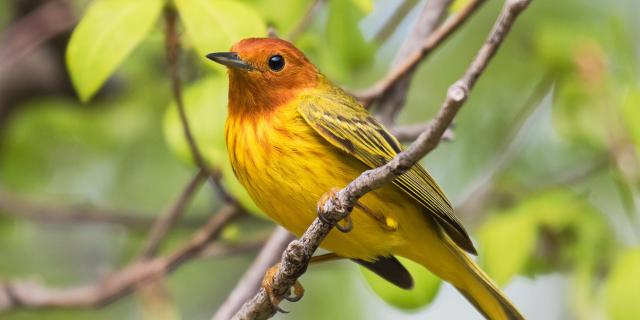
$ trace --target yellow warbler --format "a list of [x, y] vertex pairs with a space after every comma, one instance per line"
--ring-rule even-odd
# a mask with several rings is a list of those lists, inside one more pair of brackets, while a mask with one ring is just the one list
[[[315, 204], [327, 191], [347, 184], [365, 170], [383, 165], [404, 149], [402, 145], [352, 97], [326, 79], [302, 52], [284, 40], [267, 38], [244, 39], [233, 46], [231, 52], [211, 53], [207, 57], [228, 67], [230, 84], [226, 138], [228, 151], [234, 172], [258, 206], [273, 219], [299, 237], [316, 217]], [[343, 257], [359, 260], [376, 269], [388, 279], [402, 287], [411, 287], [411, 282], [402, 278], [405, 270], [392, 255], [398, 255], [418, 262], [438, 276], [452, 284], [488, 319], [524, 319], [501, 291], [469, 257], [467, 253], [476, 254], [475, 248], [440, 187], [423, 167], [416, 165], [389, 185], [369, 193], [361, 198], [351, 214], [354, 229], [347, 233], [333, 229], [321, 246]], [[394, 269], [400, 276], [396, 279], [393, 275]]]

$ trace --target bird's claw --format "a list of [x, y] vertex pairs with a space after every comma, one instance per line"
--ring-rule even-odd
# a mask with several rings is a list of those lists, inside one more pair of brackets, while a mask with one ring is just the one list
[[297, 279], [292, 288], [292, 290], [290, 289], [287, 295], [283, 297], [286, 300], [290, 302], [296, 302], [300, 300], [301, 300], [304, 295], [304, 288]]
[[[318, 218], [323, 222], [329, 224], [333, 223], [328, 218], [324, 216], [324, 210], [321, 210], [326, 202], [335, 197], [336, 193], [341, 189], [334, 187], [324, 194], [322, 196], [319, 200], [317, 206]], [[352, 217], [348, 216], [342, 220], [340, 220], [345, 222], [344, 226], [340, 224], [340, 221], [335, 224], [335, 228], [344, 233], [350, 232], [353, 228], [353, 223], [351, 218]]]
[[273, 279], [275, 274], [279, 268], [280, 263], [277, 264], [268, 269], [263, 280], [261, 285], [265, 290], [270, 302], [278, 312], [283, 313], [290, 313], [279, 306], [282, 299], [292, 302], [297, 302], [303, 297], [304, 293], [304, 288], [297, 279], [292, 288], [293, 290], [289, 289], [289, 292], [284, 296], [280, 298], [273, 291]]

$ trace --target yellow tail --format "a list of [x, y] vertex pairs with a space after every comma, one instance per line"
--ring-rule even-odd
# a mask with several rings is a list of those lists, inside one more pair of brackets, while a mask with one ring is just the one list
[[521, 320], [525, 319], [506, 296], [466, 253], [456, 246], [444, 233], [440, 233], [440, 239], [423, 239], [426, 247], [418, 252], [414, 249], [404, 256], [421, 264], [441, 278], [449, 282], [459, 290], [465, 297], [488, 320]]
[[479, 312], [483, 314], [485, 318], [493, 320], [523, 320], [524, 318], [510, 300], [480, 268], [477, 264], [470, 259], [467, 254], [456, 248], [460, 256], [460, 260], [463, 261], [462, 268], [467, 269], [460, 272], [459, 278], [451, 282]]

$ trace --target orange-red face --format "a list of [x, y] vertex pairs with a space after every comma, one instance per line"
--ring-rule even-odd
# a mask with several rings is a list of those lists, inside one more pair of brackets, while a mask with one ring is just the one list
[[241, 111], [266, 111], [290, 101], [302, 89], [315, 86], [317, 82], [318, 72], [315, 66], [305, 57], [303, 53], [288, 42], [280, 39], [266, 38], [249, 38], [241, 41], [232, 46], [231, 52], [212, 53], [206, 56], [210, 59], [228, 67], [229, 71], [230, 86], [229, 91], [230, 112]]

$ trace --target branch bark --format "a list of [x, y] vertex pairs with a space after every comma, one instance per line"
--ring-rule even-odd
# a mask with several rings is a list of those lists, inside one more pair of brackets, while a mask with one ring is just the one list
[[249, 299], [258, 292], [262, 280], [267, 270], [276, 263], [287, 246], [294, 238], [288, 231], [281, 227], [277, 227], [252, 264], [241, 278], [236, 286], [216, 312], [211, 320], [225, 320], [229, 319], [242, 307], [243, 303]]
[[[422, 43], [429, 37], [445, 15], [453, 0], [429, 0], [424, 6], [410, 35], [404, 42], [393, 61], [393, 65], [399, 65], [408, 57], [412, 54], [419, 51]], [[380, 98], [378, 102], [377, 114], [379, 118], [384, 125], [389, 126], [393, 124], [397, 115], [404, 105], [409, 87], [415, 71], [415, 66], [402, 75], [395, 84], [390, 87]]]
[[309, 7], [302, 18], [294, 28], [289, 32], [288, 38], [290, 42], [295, 42], [311, 25], [321, 10], [322, 6], [326, 4], [326, 0], [314, 0]]
[[[291, 242], [283, 254], [278, 271], [275, 273], [272, 284], [272, 293], [278, 301], [282, 299], [298, 278], [305, 272], [312, 255], [337, 222], [348, 216], [359, 198], [368, 192], [378, 188], [391, 181], [406, 171], [437, 146], [442, 136], [466, 100], [469, 93], [505, 38], [519, 14], [527, 7], [531, 0], [507, 0], [499, 17], [488, 38], [461, 79], [456, 82], [449, 88], [447, 96], [438, 114], [425, 131], [410, 146], [385, 165], [365, 172], [318, 207], [318, 212], [324, 219], [316, 218], [300, 239]], [[243, 306], [233, 319], [267, 319], [275, 314], [277, 306], [272, 305], [265, 289], [261, 288], [257, 294]]]
[[381, 45], [387, 41], [394, 33], [398, 27], [404, 20], [406, 16], [410, 13], [417, 4], [419, 0], [403, 0], [397, 7], [391, 16], [384, 24], [375, 34], [373, 37], [373, 41], [378, 44]]
[[[36, 220], [41, 222], [62, 223], [101, 223], [119, 225], [129, 228], [149, 230], [147, 229], [155, 220], [150, 213], [133, 212], [98, 208], [85, 205], [61, 205], [46, 203], [41, 203], [27, 200], [21, 198], [17, 195], [0, 190], [0, 215], [5, 215], [9, 217]], [[205, 221], [201, 219], [190, 219], [192, 220], [182, 221], [178, 224], [182, 227], [195, 228], [202, 225]]]
[[53, 0], [45, 3], [32, 12], [9, 26], [0, 37], [0, 73], [4, 72], [10, 66], [50, 39], [58, 35], [71, 29], [77, 23], [77, 17], [73, 14], [72, 9], [66, 1], [60, 0]]
[[414, 68], [421, 62], [436, 48], [442, 43], [466, 21], [480, 6], [485, 0], [471, 0], [466, 6], [432, 32], [430, 36], [421, 43], [420, 49], [405, 58], [403, 63], [397, 65], [383, 78], [370, 88], [356, 94], [356, 97], [366, 106], [368, 106], [387, 92], [391, 88], [408, 72]]
[[155, 256], [162, 242], [172, 227], [182, 216], [188, 204], [198, 190], [207, 178], [205, 171], [201, 169], [197, 173], [186, 186], [178, 198], [168, 211], [156, 219], [151, 230], [146, 243], [140, 255], [140, 259], [147, 259]]
[[213, 170], [207, 165], [203, 156], [198, 147], [190, 127], [183, 100], [181, 86], [181, 81], [179, 69], [179, 59], [181, 50], [180, 37], [177, 30], [177, 18], [178, 14], [175, 8], [171, 4], [167, 4], [164, 11], [165, 27], [165, 46], [168, 69], [171, 81], [171, 88], [178, 111], [179, 116], [182, 126], [184, 135], [189, 147], [194, 160], [198, 167], [205, 171], [208, 175], [217, 179], [220, 175], [217, 169]]
[[58, 307], [63, 308], [94, 307], [104, 305], [131, 292], [136, 286], [161, 277], [175, 269], [188, 260], [197, 256], [206, 249], [211, 241], [217, 238], [225, 226], [231, 221], [239, 217], [242, 211], [236, 205], [227, 205], [216, 214], [180, 248], [165, 256], [143, 261], [134, 262], [115, 273], [91, 284], [68, 288], [49, 288], [34, 282], [26, 281], [16, 281], [0, 283], [0, 313], [19, 307], [34, 309]]

